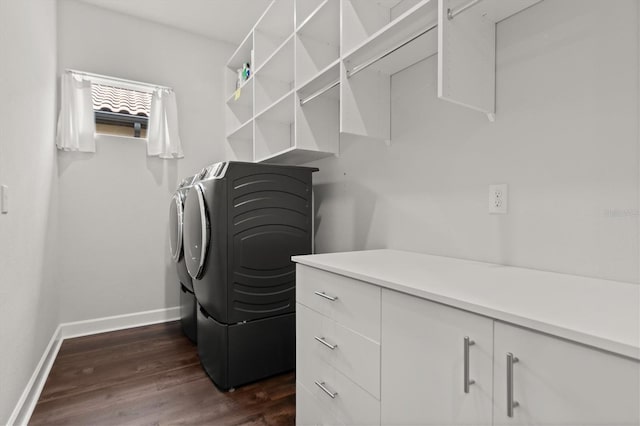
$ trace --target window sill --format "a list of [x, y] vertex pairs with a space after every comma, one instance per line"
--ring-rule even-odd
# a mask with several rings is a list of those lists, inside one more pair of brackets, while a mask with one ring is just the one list
[[137, 141], [141, 142], [146, 144], [148, 140], [146, 137], [137, 137], [122, 135], [107, 133], [95, 133], [95, 140], [98, 141], [109, 139], [125, 140], [130, 142]]

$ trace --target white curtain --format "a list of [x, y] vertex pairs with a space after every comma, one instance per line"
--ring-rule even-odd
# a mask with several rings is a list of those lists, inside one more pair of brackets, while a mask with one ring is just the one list
[[147, 136], [148, 134], [148, 155], [167, 159], [183, 157], [179, 133], [177, 107], [175, 94], [173, 90], [161, 88], [155, 90], [152, 97], [150, 115]]
[[59, 149], [70, 151], [95, 152], [95, 123], [91, 87], [91, 82], [83, 77], [66, 71], [62, 76], [61, 81], [61, 106], [58, 120], [56, 140], [56, 144]]

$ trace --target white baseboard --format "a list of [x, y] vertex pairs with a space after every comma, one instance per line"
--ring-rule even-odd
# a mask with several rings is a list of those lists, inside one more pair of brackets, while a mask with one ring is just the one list
[[62, 343], [61, 326], [59, 325], [54, 332], [41, 358], [36, 367], [8, 421], [8, 425], [26, 425], [30, 418], [37, 402], [56, 357]]
[[102, 333], [136, 327], [172, 321], [180, 319], [180, 307], [173, 307], [171, 308], [161, 309], [130, 314], [121, 315], [74, 322], [64, 323], [60, 325], [63, 340], [66, 339]]
[[142, 312], [60, 324], [55, 331], [9, 419], [7, 425], [26, 425], [29, 421], [63, 341], [66, 339], [137, 327], [176, 320], [180, 320], [180, 307], [168, 308]]

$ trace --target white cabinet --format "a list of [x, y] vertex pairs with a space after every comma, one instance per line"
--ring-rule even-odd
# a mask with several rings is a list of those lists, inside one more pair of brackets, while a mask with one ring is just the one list
[[[297, 424], [394, 425], [533, 425], [548, 426], [573, 425], [640, 426], [640, 356], [627, 345], [637, 348], [638, 324], [602, 316], [606, 323], [592, 322], [597, 313], [583, 308], [600, 299], [607, 285], [607, 303], [616, 303], [620, 318], [638, 318], [640, 291], [623, 283], [599, 282], [590, 279], [413, 254], [404, 258], [400, 252], [375, 251], [368, 255], [359, 252], [297, 257], [297, 283]], [[554, 318], [544, 306], [537, 309], [521, 300], [527, 288], [512, 282], [515, 278], [533, 285], [532, 291], [555, 288], [551, 304], [564, 311]], [[589, 297], [566, 290], [579, 288], [594, 293]], [[509, 309], [510, 324], [502, 316], [502, 309]], [[587, 323], [591, 331], [578, 333]], [[495, 300], [506, 308], [495, 310]], [[567, 334], [583, 340], [567, 340]], [[576, 310], [575, 300], [583, 302]]]
[[[389, 290], [382, 290], [382, 382], [381, 417], [383, 425], [491, 425], [493, 384], [492, 370], [493, 354], [493, 320]], [[465, 369], [468, 373], [469, 383], [466, 394], [464, 385]], [[469, 338], [468, 352], [465, 347], [465, 337]]]
[[297, 286], [296, 303], [296, 392], [299, 393], [296, 419], [297, 425], [324, 424], [367, 425], [380, 425], [380, 289], [359, 281], [298, 265], [296, 273]]
[[[556, 338], [495, 321], [494, 366], [494, 425], [640, 425], [640, 362]], [[507, 417], [507, 352], [519, 360], [512, 366], [513, 400], [519, 404], [513, 408], [513, 417]]]
[[[382, 424], [458, 425], [462, 424], [485, 425], [640, 425], [640, 363], [629, 359], [435, 303], [389, 290], [382, 290], [382, 373], [381, 416]], [[469, 378], [474, 381], [464, 393], [464, 374], [467, 361]], [[473, 341], [465, 359], [464, 337]], [[507, 411], [508, 401], [513, 401], [511, 414]]]

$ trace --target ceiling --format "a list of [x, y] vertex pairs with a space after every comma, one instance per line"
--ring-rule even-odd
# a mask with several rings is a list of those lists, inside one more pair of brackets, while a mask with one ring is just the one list
[[271, 0], [80, 0], [87, 3], [117, 12], [158, 23], [234, 44], [239, 44], [248, 33], [269, 4]]

